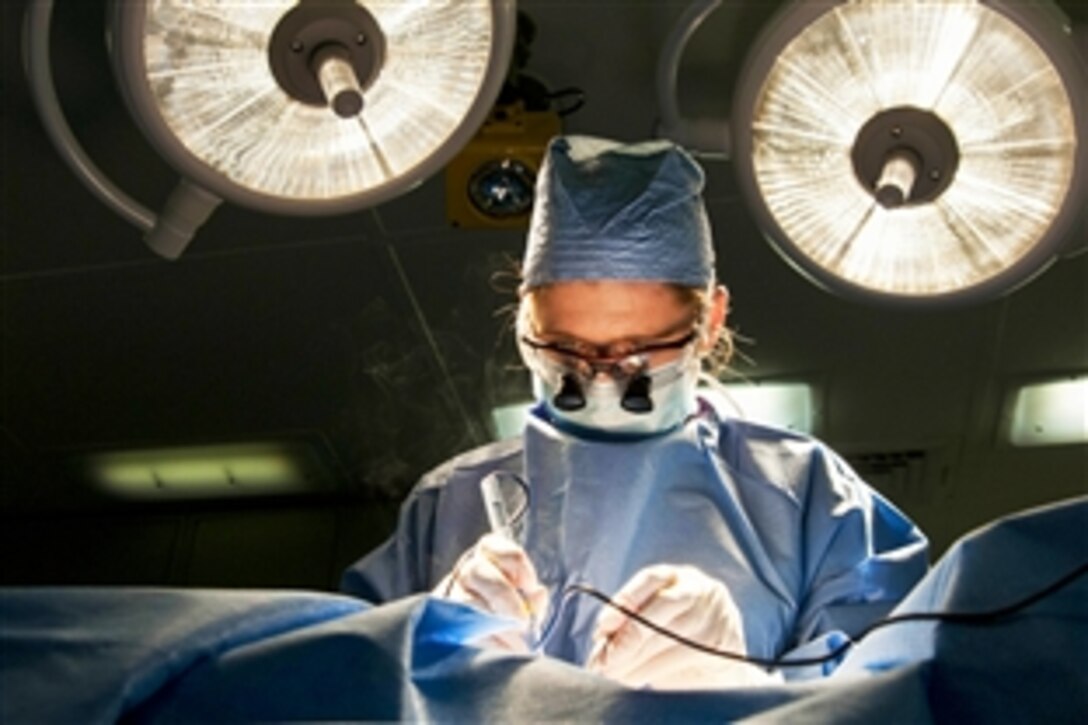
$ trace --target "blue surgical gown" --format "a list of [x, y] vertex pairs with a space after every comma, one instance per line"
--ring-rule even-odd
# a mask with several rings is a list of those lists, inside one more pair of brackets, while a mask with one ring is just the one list
[[559, 614], [543, 645], [543, 652], [577, 664], [585, 663], [600, 603], [587, 596], [562, 596], [567, 585], [582, 582], [612, 595], [638, 570], [656, 563], [691, 564], [726, 584], [742, 613], [749, 655], [776, 658], [822, 635], [837, 632], [854, 633], [890, 610], [927, 571], [927, 541], [921, 532], [887, 500], [861, 480], [835, 452], [813, 438], [728, 417], [721, 404], [703, 396], [698, 414], [670, 433], [634, 440], [590, 440], [563, 432], [536, 410], [520, 438], [491, 444], [456, 457], [425, 476], [402, 504], [397, 530], [387, 542], [344, 571], [342, 590], [376, 603], [432, 589], [489, 527], [478, 483], [488, 473], [499, 469], [519, 473], [527, 483], [529, 497], [524, 545]]

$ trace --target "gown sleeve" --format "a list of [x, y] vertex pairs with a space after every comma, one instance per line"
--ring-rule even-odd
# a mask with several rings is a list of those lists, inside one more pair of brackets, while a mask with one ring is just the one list
[[385, 542], [343, 571], [340, 583], [341, 591], [376, 604], [385, 602], [429, 589], [427, 564], [434, 549], [434, 532], [438, 490], [433, 488], [423, 489], [416, 488], [401, 505], [396, 530]]
[[923, 533], [888, 500], [861, 480], [845, 461], [829, 449], [820, 448], [814, 457], [803, 519], [804, 595], [801, 600], [794, 630], [793, 644], [798, 645], [836, 631], [853, 636], [888, 613], [924, 575], [928, 567], [928, 542]]
[[487, 529], [487, 521], [479, 490], [479, 482], [488, 472], [502, 468], [516, 471], [521, 459], [521, 439], [513, 439], [483, 446], [453, 458], [426, 474], [412, 490], [401, 506], [395, 531], [389, 539], [345, 570], [340, 581], [341, 591], [377, 604], [432, 589], [451, 568], [463, 552], [476, 542]]

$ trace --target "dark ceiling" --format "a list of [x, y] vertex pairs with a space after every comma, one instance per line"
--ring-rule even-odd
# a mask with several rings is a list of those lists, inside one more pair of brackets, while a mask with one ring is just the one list
[[[499, 311], [513, 298], [493, 277], [521, 254], [522, 231], [452, 230], [444, 215], [441, 176], [374, 210], [331, 218], [278, 218], [224, 205], [217, 211], [180, 261], [163, 262], [143, 246], [138, 232], [95, 201], [60, 160], [40, 128], [21, 75], [18, 34], [23, 2], [3, 3], [2, 85], [3, 199], [3, 506], [12, 512], [108, 505], [60, 464], [85, 450], [294, 437], [314, 443], [338, 473], [337, 492], [398, 497], [420, 472], [456, 451], [490, 438], [489, 409], [530, 394]], [[954, 532], [989, 515], [1053, 495], [1018, 484], [1020, 472], [1053, 465], [1060, 492], [1085, 490], [1085, 450], [1011, 453], [1001, 447], [999, 429], [1006, 393], [1015, 381], [1088, 369], [1088, 270], [1083, 227], [1069, 243], [1069, 255], [1023, 289], [994, 302], [944, 311], [872, 309], [832, 297], [793, 272], [763, 241], [737, 195], [728, 162], [707, 161], [707, 193], [719, 248], [721, 276], [733, 291], [733, 325], [750, 340], [741, 370], [750, 377], [804, 379], [817, 384], [821, 402], [818, 433], [853, 455], [921, 451], [933, 462], [922, 491], [903, 495], [919, 516]], [[586, 107], [566, 119], [566, 130], [633, 140], [652, 135], [656, 118], [652, 79], [657, 51], [684, 2], [536, 2], [521, 3], [539, 28], [528, 70], [552, 87], [579, 86], [585, 93]], [[133, 127], [114, 89], [103, 42], [101, 0], [59, 0], [53, 38], [58, 88], [71, 123], [88, 152], [115, 181], [154, 209], [160, 205], [176, 179]], [[686, 109], [723, 115], [743, 51], [775, 4], [727, 1], [692, 41], [681, 88]], [[945, 521], [947, 503], [974, 499], [992, 480], [1004, 487], [956, 522]], [[1085, 4], [1071, 1], [1060, 4], [1084, 23]]]

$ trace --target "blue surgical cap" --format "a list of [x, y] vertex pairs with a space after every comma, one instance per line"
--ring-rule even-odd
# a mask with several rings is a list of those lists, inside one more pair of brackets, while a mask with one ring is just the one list
[[551, 140], [537, 180], [535, 201], [523, 265], [523, 290], [565, 280], [637, 280], [667, 282], [693, 287], [708, 286], [714, 279], [714, 254], [710, 227], [701, 196], [704, 180], [702, 169], [688, 153], [669, 141], [650, 141], [629, 145], [587, 136], [565, 136]]

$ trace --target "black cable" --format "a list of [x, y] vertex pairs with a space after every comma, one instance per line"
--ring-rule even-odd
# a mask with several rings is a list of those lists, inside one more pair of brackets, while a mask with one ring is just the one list
[[769, 669], [818, 665], [839, 658], [851, 647], [877, 629], [896, 624], [915, 621], [938, 621], [954, 624], [985, 625], [1020, 611], [1056, 592], [1088, 572], [1087, 561], [1049, 585], [1017, 601], [994, 609], [974, 612], [920, 612], [895, 615], [877, 621], [827, 654], [818, 656], [790, 659], [754, 657], [711, 647], [674, 632], [646, 618], [640, 614], [616, 602], [607, 595], [592, 587], [582, 584], [570, 584], [564, 591], [563, 601], [571, 594], [586, 594], [613, 608], [655, 632], [703, 653], [752, 664]]
[[738, 661], [746, 662], [766, 667], [772, 667], [775, 661], [741, 654], [725, 650], [721, 650], [691, 639], [670, 630], [646, 618], [640, 614], [616, 602], [607, 595], [590, 586], [576, 583], [568, 586], [564, 591], [564, 600], [569, 594], [581, 593], [586, 594], [619, 611], [630, 618], [654, 631], [700, 652]]

